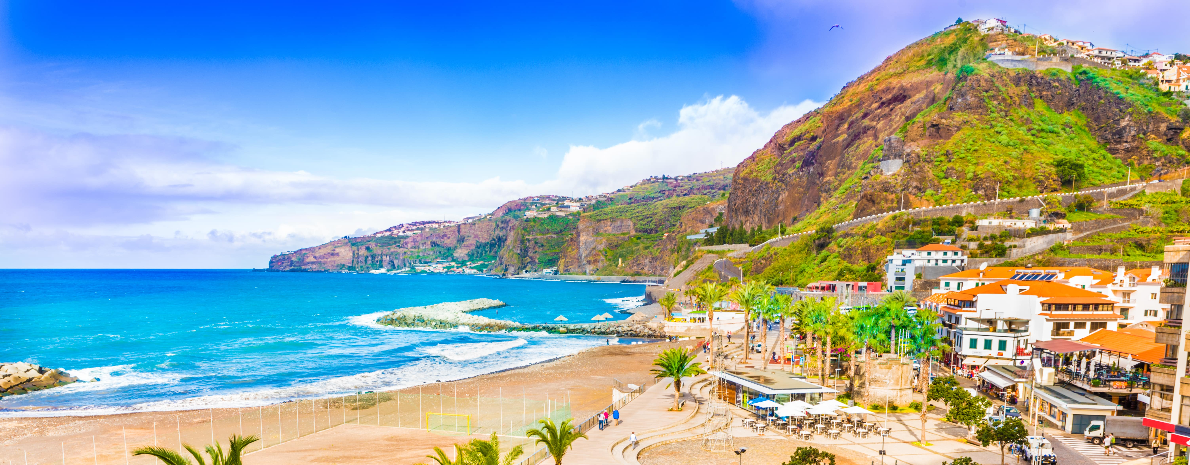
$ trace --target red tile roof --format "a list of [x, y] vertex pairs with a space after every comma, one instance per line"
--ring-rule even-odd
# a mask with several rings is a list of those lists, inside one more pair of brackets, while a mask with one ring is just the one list
[[1063, 319], [1086, 320], [1113, 320], [1122, 319], [1121, 315], [1113, 313], [1097, 312], [1076, 312], [1074, 313], [1040, 313], [1040, 316], [1050, 319]]
[[1060, 297], [1078, 297], [1090, 299], [1104, 299], [1102, 294], [1059, 283], [1040, 281], [1025, 281], [1007, 279], [957, 292], [972, 296], [982, 294], [1006, 294], [1007, 285], [1014, 284], [1022, 287], [1021, 295], [1030, 295], [1049, 298]]
[[1109, 351], [1132, 355], [1136, 359], [1150, 363], [1158, 363], [1164, 356], [1166, 345], [1155, 343], [1155, 333], [1148, 331], [1139, 330], [1148, 336], [1132, 334], [1121, 331], [1115, 331], [1102, 329], [1082, 338], [1080, 342], [1095, 344]]
[[959, 251], [963, 250], [958, 247], [952, 245], [940, 244], [930, 244], [917, 249], [915, 250], [922, 251]]

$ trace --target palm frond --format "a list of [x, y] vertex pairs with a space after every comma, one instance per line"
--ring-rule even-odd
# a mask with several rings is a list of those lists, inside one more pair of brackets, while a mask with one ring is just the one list
[[133, 456], [147, 455], [152, 456], [157, 458], [167, 465], [192, 465], [194, 464], [176, 451], [162, 447], [154, 446], [146, 446], [135, 449], [132, 454]]

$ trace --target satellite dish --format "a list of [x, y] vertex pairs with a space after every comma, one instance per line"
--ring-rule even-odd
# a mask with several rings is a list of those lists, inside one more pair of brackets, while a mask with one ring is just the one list
[[986, 270], [988, 263], [986, 262], [983, 263], [982, 262], [979, 268], [981, 271]]

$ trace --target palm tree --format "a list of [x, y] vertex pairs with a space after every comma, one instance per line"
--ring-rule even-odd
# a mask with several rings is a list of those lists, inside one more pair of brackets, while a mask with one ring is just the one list
[[805, 315], [807, 321], [806, 326], [815, 337], [818, 356], [818, 364], [820, 379], [820, 384], [825, 385], [825, 365], [823, 352], [824, 348], [822, 343], [827, 333], [827, 323], [829, 316], [830, 309], [833, 304], [824, 299], [812, 301]]
[[433, 460], [436, 465], [464, 465], [465, 453], [464, 449], [457, 444], [454, 445], [455, 451], [455, 459], [451, 460], [445, 453], [443, 450], [438, 447], [433, 448], [435, 455], [428, 455], [427, 457]]
[[[229, 449], [225, 455], [220, 443], [209, 445], [204, 449], [210, 457], [213, 465], [242, 465], [242, 453], [247, 446], [259, 440], [256, 436], [245, 436], [233, 435], [229, 440]], [[133, 456], [146, 455], [156, 457], [167, 465], [193, 465], [191, 461], [176, 451], [162, 447], [152, 446], [146, 446], [133, 450]], [[182, 445], [196, 460], [199, 465], [205, 465], [206, 463], [201, 453], [189, 444]]]
[[768, 327], [769, 322], [779, 318], [783, 309], [791, 306], [792, 297], [785, 295], [780, 294], [776, 295], [771, 295], [766, 298], [764, 304], [759, 307], [759, 313], [758, 317], [762, 320], [762, 345], [765, 349], [763, 355], [763, 369], [767, 370], [767, 364], [770, 358], [770, 348], [767, 343]]
[[708, 335], [707, 339], [708, 347], [709, 359], [713, 361], [715, 356], [713, 338], [714, 304], [722, 300], [727, 293], [727, 288], [716, 282], [705, 282], [692, 291], [700, 306], [704, 308], [706, 312], [708, 323]]
[[[791, 296], [786, 296], [778, 300], [775, 312], [780, 322], [778, 343], [781, 348], [781, 357], [782, 365], [786, 357], [787, 351], [786, 336], [785, 329], [788, 319], [795, 315], [795, 311], [796, 305], [793, 301]], [[792, 373], [792, 362], [790, 369]]]
[[939, 343], [938, 330], [940, 326], [938, 314], [929, 308], [919, 308], [913, 317], [915, 324], [910, 332], [911, 337], [910, 352], [913, 356], [922, 360], [918, 376], [918, 387], [922, 394], [922, 408], [920, 414], [921, 430], [920, 442], [925, 443], [925, 429], [928, 400], [928, 373], [931, 358], [941, 354], [944, 344]]
[[652, 364], [658, 368], [650, 369], [656, 379], [671, 378], [675, 393], [674, 402], [674, 410], [678, 410], [680, 405], [679, 401], [681, 396], [681, 379], [707, 373], [696, 360], [696, 354], [694, 350], [688, 351], [678, 348], [671, 348], [664, 350]]
[[[794, 303], [791, 311], [792, 315], [792, 321], [790, 331], [793, 334], [798, 334], [801, 338], [805, 346], [804, 354], [809, 348], [809, 338], [810, 330], [808, 317], [809, 311], [815, 299], [807, 298], [798, 301]], [[808, 362], [808, 355], [802, 365], [802, 375], [807, 373], [806, 366], [806, 362]]]
[[541, 429], [531, 429], [525, 432], [528, 438], [537, 437], [535, 444], [544, 444], [553, 458], [555, 465], [561, 465], [563, 457], [571, 446], [573, 442], [580, 438], [588, 439], [586, 435], [570, 424], [570, 419], [565, 420], [557, 426], [550, 418], [539, 420], [542, 425]]
[[511, 449], [508, 453], [501, 457], [500, 452], [499, 439], [494, 431], [489, 440], [472, 439], [463, 449], [464, 453], [463, 455], [464, 459], [462, 463], [466, 465], [512, 465], [523, 453], [523, 449], [520, 444]]
[[[729, 298], [740, 306], [744, 310], [745, 328], [744, 340], [746, 345], [750, 343], [751, 325], [750, 323], [753, 310], [762, 303], [765, 298], [771, 293], [771, 286], [761, 282], [753, 281], [744, 284], [738, 287], [730, 294]], [[750, 350], [744, 350], [744, 362], [748, 360]]]
[[664, 320], [669, 321], [672, 317], [672, 312], [677, 303], [677, 296], [671, 292], [666, 292], [666, 294], [658, 300], [658, 304], [662, 306], [665, 311]]

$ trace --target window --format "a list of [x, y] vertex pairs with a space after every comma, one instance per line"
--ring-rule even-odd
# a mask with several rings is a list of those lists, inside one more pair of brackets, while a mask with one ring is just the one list
[[998, 343], [998, 349], [996, 350], [1002, 351], [1006, 351], [1007, 349], [1007, 341], [1005, 340], [999, 340]]
[[992, 339], [984, 339], [984, 350], [991, 350], [992, 348]]
[[1153, 300], [1157, 300], [1158, 298], [1158, 294], [1156, 293], [1152, 293], [1151, 295], [1151, 299]]
[[962, 290], [963, 286], [963, 283], [961, 282], [960, 281], [957, 285], [956, 289], [958, 290]]
[[1149, 309], [1151, 310], [1145, 310], [1144, 315], [1144, 316], [1149, 317], [1156, 317], [1157, 315], [1157, 310]]
[[948, 281], [944, 281], [943, 284], [944, 287], [949, 288], [950, 286], [950, 282]]
[[1092, 322], [1090, 325], [1090, 331], [1095, 331], [1101, 329], [1106, 329], [1107, 323], [1105, 322]]
[[978, 349], [979, 347], [979, 339], [973, 338], [971, 338], [971, 344], [970, 348], [974, 349]]
[[1087, 327], [1087, 323], [1085, 322], [1075, 322], [1073, 326], [1074, 329], [1086, 329]]

